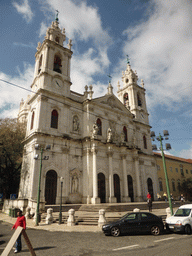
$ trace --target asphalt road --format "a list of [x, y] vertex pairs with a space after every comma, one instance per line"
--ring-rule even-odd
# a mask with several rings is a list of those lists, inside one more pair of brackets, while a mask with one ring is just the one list
[[[126, 235], [118, 237], [105, 236], [102, 232], [97, 232], [93, 233], [89, 232], [52, 232], [43, 230], [31, 229], [27, 229], [26, 231], [35, 251], [36, 255], [43, 256], [94, 256], [126, 256], [124, 255], [138, 256], [190, 256], [192, 252], [192, 235], [178, 234], [164, 234], [156, 237], [151, 235]], [[0, 254], [3, 250], [5, 248], [13, 233], [11, 230], [11, 224], [4, 222], [0, 222]], [[23, 248], [22, 252], [17, 255], [26, 256], [31, 255], [26, 245], [24, 240], [22, 240]], [[13, 249], [9, 255], [14, 255]]]

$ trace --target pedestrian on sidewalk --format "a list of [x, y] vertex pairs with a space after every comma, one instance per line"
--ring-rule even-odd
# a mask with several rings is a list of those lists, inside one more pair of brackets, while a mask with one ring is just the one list
[[[16, 230], [18, 226], [20, 226], [24, 228], [25, 230], [26, 228], [26, 220], [24, 215], [22, 215], [22, 211], [20, 209], [17, 213], [17, 217], [18, 216], [16, 221], [11, 230], [15, 229]], [[20, 252], [22, 248], [21, 239], [21, 233], [16, 241], [16, 248], [14, 252], [15, 253], [16, 253]]]
[[149, 212], [152, 212], [152, 199], [150, 194], [148, 191], [147, 196], [147, 202], [149, 210]]

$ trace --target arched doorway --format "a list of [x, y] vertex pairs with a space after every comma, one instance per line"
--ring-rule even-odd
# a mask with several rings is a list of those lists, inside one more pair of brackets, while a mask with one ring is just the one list
[[133, 185], [133, 181], [131, 176], [129, 175], [127, 176], [128, 188], [128, 194], [131, 199], [131, 202], [134, 202], [134, 196]]
[[56, 202], [57, 185], [57, 173], [53, 170], [51, 170], [46, 173], [45, 191], [45, 198], [46, 204], [55, 204]]
[[106, 197], [105, 182], [105, 175], [103, 173], [99, 173], [98, 176], [98, 197], [100, 198], [100, 202], [102, 203], [106, 203]]
[[153, 187], [152, 179], [150, 178], [148, 178], [147, 181], [148, 190], [152, 198], [152, 200], [154, 200]]
[[114, 179], [114, 195], [117, 199], [118, 204], [120, 202], [121, 202], [120, 187], [120, 179], [118, 175], [116, 174], [115, 173], [113, 177]]

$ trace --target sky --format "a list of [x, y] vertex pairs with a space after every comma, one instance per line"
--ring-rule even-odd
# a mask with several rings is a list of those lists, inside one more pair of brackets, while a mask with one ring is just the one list
[[[30, 92], [30, 86], [33, 82], [36, 49], [38, 42], [43, 42], [47, 28], [51, 26], [51, 22], [55, 19], [56, 10], [58, 10], [60, 27], [65, 28], [67, 40], [72, 39], [72, 48], [73, 54], [71, 64], [71, 72], [72, 90], [83, 94], [85, 85], [93, 85], [94, 97], [103, 96], [107, 91], [109, 72], [112, 77], [112, 84], [116, 96], [118, 80], [122, 84], [122, 71], [126, 70], [126, 56], [129, 55], [131, 67], [138, 72], [139, 82], [143, 79], [145, 84], [147, 105], [151, 130], [155, 131], [156, 135], [163, 134], [163, 130], [169, 130], [169, 142], [173, 148], [168, 153], [177, 156], [187, 158], [192, 158], [192, 101], [191, 97], [192, 91], [192, 1], [186, 0], [110, 0], [31, 0], [0, 0], [0, 7], [0, 118], [12, 118], [17, 117], [21, 98], [25, 99]], [[159, 149], [159, 141], [153, 142]]]

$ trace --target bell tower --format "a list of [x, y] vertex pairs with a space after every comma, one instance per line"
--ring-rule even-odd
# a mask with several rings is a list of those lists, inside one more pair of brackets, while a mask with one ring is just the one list
[[59, 26], [58, 15], [58, 11], [56, 17], [51, 26], [47, 29], [45, 38], [42, 44], [39, 42], [37, 47], [37, 51], [35, 55], [36, 59], [35, 62], [35, 66], [34, 79], [31, 87], [34, 92], [36, 92], [40, 89], [44, 89], [66, 96], [70, 94], [71, 79], [70, 78], [70, 65], [71, 57], [73, 53], [71, 50], [72, 42], [70, 38], [68, 43], [67, 48], [63, 46], [66, 39], [65, 33], [65, 29], [60, 30]]
[[126, 70], [122, 72], [122, 76], [123, 88], [120, 88], [120, 85], [118, 81], [118, 90], [117, 92], [119, 100], [124, 104], [126, 108], [128, 108], [135, 117], [135, 121], [139, 121], [146, 124], [149, 124], [148, 117], [147, 106], [146, 108], [145, 92], [144, 83], [142, 79], [141, 81], [141, 85], [140, 87], [137, 83], [138, 81], [138, 77], [136, 71], [134, 72], [131, 68], [131, 66], [129, 61], [127, 58], [127, 68]]

